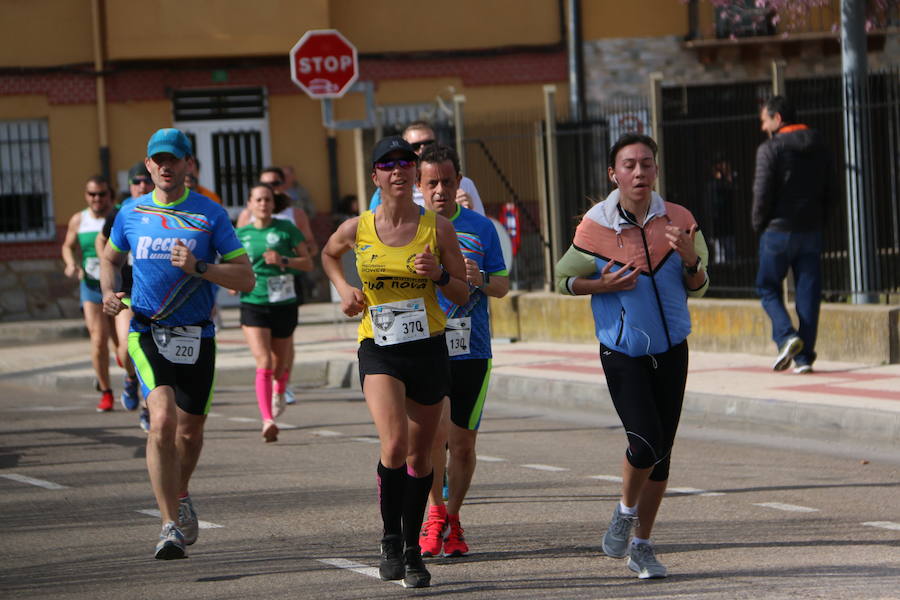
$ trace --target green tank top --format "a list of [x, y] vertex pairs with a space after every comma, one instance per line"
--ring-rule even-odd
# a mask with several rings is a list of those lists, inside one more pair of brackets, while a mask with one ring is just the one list
[[268, 250], [274, 250], [283, 256], [292, 257], [298, 256], [294, 249], [306, 239], [300, 230], [287, 220], [273, 219], [268, 227], [258, 229], [252, 223], [240, 228], [236, 232], [238, 238], [246, 250], [256, 278], [256, 283], [252, 292], [240, 294], [241, 302], [262, 305], [285, 305], [296, 301], [296, 295], [293, 286], [293, 277], [298, 271], [277, 265], [265, 264], [264, 253]]

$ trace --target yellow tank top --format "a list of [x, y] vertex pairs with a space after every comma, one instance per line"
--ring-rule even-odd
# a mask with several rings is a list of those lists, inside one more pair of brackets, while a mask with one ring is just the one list
[[[409, 244], [401, 247], [389, 246], [380, 241], [376, 231], [374, 211], [365, 211], [360, 217], [356, 235], [355, 255], [357, 268], [362, 284], [362, 290], [369, 307], [390, 302], [419, 298], [424, 298], [430, 336], [443, 332], [447, 317], [438, 304], [436, 286], [431, 279], [416, 274], [414, 268], [415, 255], [424, 251], [425, 245], [429, 244], [433, 254], [440, 260], [436, 229], [436, 213], [426, 210], [420, 217], [416, 234]], [[359, 341], [374, 337], [370, 313], [367, 308], [358, 330]]]

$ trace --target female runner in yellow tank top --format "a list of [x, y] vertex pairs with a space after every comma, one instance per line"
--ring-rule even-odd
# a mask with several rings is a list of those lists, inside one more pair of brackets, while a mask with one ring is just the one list
[[[359, 329], [359, 367], [363, 392], [381, 442], [377, 473], [380, 506], [384, 527], [381, 549], [380, 575], [383, 580], [402, 580], [406, 587], [429, 587], [431, 578], [421, 559], [418, 539], [433, 474], [430, 448], [441, 417], [442, 400], [449, 392], [449, 362], [444, 335], [445, 316], [437, 304], [436, 286], [456, 304], [466, 304], [469, 294], [465, 265], [452, 222], [413, 203], [417, 156], [410, 145], [397, 135], [379, 140], [372, 155], [372, 179], [383, 195], [381, 206], [342, 223], [322, 251], [322, 266], [342, 299], [342, 311], [349, 316], [365, 313]], [[363, 289], [350, 286], [343, 273], [340, 256], [353, 249]]]

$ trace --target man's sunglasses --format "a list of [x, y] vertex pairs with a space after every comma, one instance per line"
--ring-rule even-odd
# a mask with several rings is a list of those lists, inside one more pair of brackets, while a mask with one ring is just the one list
[[423, 140], [410, 144], [414, 151], [418, 151], [420, 149], [424, 146], [436, 143], [434, 139], [430, 139], [428, 140]]
[[107, 195], [108, 193], [107, 191], [97, 192], [92, 192], [88, 191], [85, 193], [89, 196], [94, 197], [103, 197]]
[[376, 162], [374, 165], [376, 169], [384, 171], [392, 171], [398, 167], [402, 169], [408, 168], [416, 165], [416, 160], [400, 159], [382, 162]]
[[152, 183], [151, 179], [147, 178], [134, 178], [130, 180], [131, 185], [135, 185], [148, 184]]
[[282, 185], [283, 185], [283, 181], [277, 180], [273, 180], [275, 181], [262, 181], [259, 183], [263, 183], [268, 185], [272, 187], [278, 187]]

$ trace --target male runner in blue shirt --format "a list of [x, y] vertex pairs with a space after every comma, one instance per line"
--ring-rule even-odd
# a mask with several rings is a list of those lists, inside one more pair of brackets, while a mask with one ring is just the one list
[[[463, 556], [469, 551], [460, 522], [459, 513], [473, 476], [476, 462], [475, 445], [491, 372], [491, 336], [488, 309], [488, 297], [504, 297], [509, 289], [508, 275], [496, 229], [489, 219], [456, 203], [456, 195], [461, 177], [458, 158], [453, 148], [431, 144], [421, 154], [417, 181], [427, 208], [450, 219], [456, 231], [465, 261], [470, 293], [468, 302], [461, 307], [438, 293], [438, 300], [448, 318], [445, 332], [451, 363], [452, 380], [449, 403], [445, 403], [444, 416], [433, 447], [434, 481], [430, 495], [431, 507], [419, 540], [423, 556], [437, 556], [443, 551], [444, 556]], [[449, 497], [445, 506], [441, 492], [447, 445], [450, 457], [448, 469]]]
[[[208, 198], [187, 189], [183, 181], [193, 165], [191, 143], [182, 131], [169, 128], [159, 130], [149, 139], [146, 163], [156, 189], [123, 207], [115, 220], [101, 263], [101, 283], [104, 312], [115, 315], [124, 308], [122, 292], [116, 292], [116, 279], [129, 251], [133, 257], [133, 284], [130, 304], [134, 314], [129, 335], [129, 353], [136, 366], [150, 413], [151, 424], [147, 445], [147, 461], [151, 484], [160, 510], [163, 525], [155, 555], [157, 559], [186, 558], [185, 546], [197, 541], [198, 520], [188, 492], [188, 484], [202, 448], [203, 428], [212, 398], [215, 369], [215, 331], [210, 316], [214, 301], [213, 284], [248, 292], [254, 288], [255, 279], [246, 252], [236, 236], [226, 210]], [[223, 261], [215, 264], [217, 254]]]

